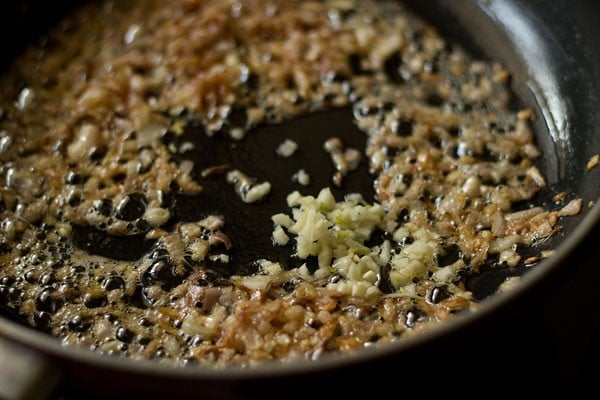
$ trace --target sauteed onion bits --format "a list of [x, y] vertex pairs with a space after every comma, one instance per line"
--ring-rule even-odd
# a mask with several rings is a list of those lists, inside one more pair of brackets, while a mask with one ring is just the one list
[[[534, 162], [540, 155], [529, 126], [531, 110], [510, 110], [509, 72], [495, 63], [477, 60], [394, 2], [352, 1], [176, 1], [106, 2], [82, 8], [21, 56], [2, 80], [0, 135], [0, 304], [69, 346], [81, 346], [103, 353], [182, 364], [197, 363], [213, 365], [308, 358], [401, 340], [477, 307], [478, 301], [465, 285], [465, 277], [485, 268], [508, 268], [535, 264], [540, 257], [523, 258], [521, 253], [560, 231], [559, 218], [580, 212], [581, 200], [559, 196], [553, 210], [528, 204], [547, 183]], [[341, 132], [333, 132], [324, 146], [336, 168], [329, 187], [315, 187], [312, 178], [302, 166], [293, 177], [299, 186], [267, 223], [274, 250], [289, 249], [288, 262], [258, 254], [252, 266], [234, 265], [233, 253], [240, 246], [225, 232], [232, 219], [225, 213], [206, 213], [190, 222], [177, 209], [178, 202], [210, 195], [209, 178], [227, 182], [240, 196], [236, 208], [269, 202], [278, 185], [220, 161], [209, 143], [225, 138], [242, 143], [259, 126], [281, 123], [302, 115], [348, 106], [368, 142], [364, 149], [348, 148]], [[344, 187], [359, 159], [366, 159], [373, 178], [374, 200], [353, 192], [337, 199], [331, 189]], [[282, 136], [273, 150], [292, 162], [303, 143]], [[191, 126], [200, 127], [198, 141], [184, 139]], [[194, 151], [202, 155], [193, 160], [181, 156]]]

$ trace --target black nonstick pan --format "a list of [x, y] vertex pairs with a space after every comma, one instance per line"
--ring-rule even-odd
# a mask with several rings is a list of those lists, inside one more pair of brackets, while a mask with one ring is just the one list
[[[174, 368], [154, 363], [102, 357], [91, 352], [64, 346], [53, 338], [24, 325], [6, 310], [0, 316], [0, 394], [8, 399], [79, 398], [200, 398], [243, 399], [320, 394], [323, 387], [333, 395], [354, 397], [358, 393], [374, 396], [420, 393], [424, 396], [450, 394], [477, 394], [479, 385], [489, 385], [484, 392], [508, 393], [523, 384], [527, 392], [552, 394], [552, 385], [540, 386], [542, 381], [523, 375], [523, 368], [512, 367], [525, 361], [517, 359], [502, 359], [502, 344], [481, 340], [506, 329], [510, 322], [527, 320], [529, 313], [555, 293], [560, 293], [565, 281], [594, 260], [594, 248], [600, 225], [600, 168], [586, 169], [587, 162], [600, 151], [600, 6], [590, 1], [516, 1], [511, 0], [471, 1], [409, 1], [405, 3], [450, 37], [481, 56], [500, 60], [512, 73], [511, 86], [521, 104], [533, 108], [540, 117], [534, 120], [537, 142], [544, 155], [539, 164], [553, 193], [564, 192], [583, 199], [584, 206], [578, 215], [564, 220], [562, 232], [544, 244], [557, 252], [534, 268], [493, 269], [471, 279], [467, 284], [482, 304], [478, 312], [459, 318], [422, 335], [379, 349], [312, 362], [298, 362], [245, 369]], [[9, 1], [2, 4], [4, 24], [0, 36], [3, 66], [62, 16], [80, 3], [73, 1], [58, 3]], [[321, 143], [330, 126], [353, 128], [347, 111], [341, 110], [300, 121], [285, 128], [288, 135], [300, 135], [308, 130], [315, 132], [314, 141]], [[521, 283], [509, 292], [492, 296], [501, 282], [510, 275], [522, 275]], [[263, 156], [260, 143], [254, 155], [233, 154], [234, 162], [251, 164]], [[128, 245], [108, 242], [113, 251], [129, 250], [134, 260], [140, 250]], [[536, 343], [537, 338], [517, 329], [505, 335], [518, 334], [520, 343]], [[183, 201], [179, 205], [182, 216], [199, 210]], [[370, 186], [357, 178], [355, 190], [369, 194]], [[90, 245], [87, 250], [100, 254], [108, 250]], [[227, 199], [208, 200], [226, 207]], [[247, 249], [240, 257], [249, 256], [254, 249]], [[560, 301], [568, 309], [569, 297]], [[324, 180], [331, 176], [325, 165]], [[240, 222], [249, 217], [240, 214]], [[504, 364], [506, 369], [493, 366]], [[265, 215], [274, 213], [267, 209]]]

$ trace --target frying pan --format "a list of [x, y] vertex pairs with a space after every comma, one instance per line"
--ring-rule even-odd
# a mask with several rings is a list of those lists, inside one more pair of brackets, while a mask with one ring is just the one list
[[[53, 338], [25, 326], [7, 315], [0, 315], [0, 395], [10, 399], [43, 399], [59, 393], [67, 398], [255, 398], [314, 395], [324, 386], [340, 397], [364, 393], [375, 395], [401, 394], [421, 390], [426, 395], [475, 391], [477, 370], [501, 361], [484, 358], [460, 359], [475, 354], [465, 349], [480, 345], [480, 338], [503, 327], [560, 288], [563, 282], [580, 268], [583, 259], [591, 257], [600, 219], [600, 167], [586, 171], [586, 162], [600, 150], [600, 4], [591, 1], [497, 0], [462, 1], [440, 0], [408, 0], [407, 5], [438, 27], [440, 31], [480, 55], [502, 61], [513, 73], [512, 87], [520, 103], [533, 107], [539, 117], [534, 122], [539, 147], [544, 155], [538, 165], [548, 179], [550, 193], [565, 191], [572, 197], [582, 197], [585, 205], [579, 215], [562, 221], [563, 231], [545, 244], [556, 251], [555, 255], [523, 273], [521, 283], [511, 291], [500, 295], [486, 296], [512, 271], [500, 270], [483, 274], [469, 284], [483, 297], [478, 313], [465, 315], [421, 335], [381, 348], [334, 356], [315, 362], [300, 361], [282, 365], [267, 364], [247, 369], [174, 368], [151, 362], [109, 358], [82, 349], [66, 348]], [[3, 25], [0, 40], [3, 67], [32, 40], [79, 2], [8, 1], [2, 3]], [[504, 360], [509, 363], [505, 374], [493, 377], [496, 395], [511, 382], [530, 378], [511, 375], [511, 364], [520, 360]], [[536, 340], [522, 332], [524, 342]]]

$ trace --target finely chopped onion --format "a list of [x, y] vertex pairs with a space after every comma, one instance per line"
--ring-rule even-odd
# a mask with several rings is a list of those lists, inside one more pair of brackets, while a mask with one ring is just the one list
[[[509, 71], [499, 64], [474, 58], [395, 2], [362, 0], [298, 1], [159, 1], [103, 2], [83, 7], [49, 34], [45, 44], [30, 47], [1, 79], [0, 123], [0, 303], [69, 346], [78, 346], [107, 354], [185, 364], [223, 365], [271, 360], [316, 359], [330, 352], [345, 352], [398, 341], [477, 308], [478, 302], [464, 284], [464, 275], [476, 274], [483, 265], [512, 268], [524, 262], [518, 249], [535, 246], [560, 230], [559, 219], [578, 214], [583, 201], [562, 196], [555, 211], [540, 206], [516, 210], [514, 204], [531, 201], [547, 184], [534, 162], [540, 157], [530, 125], [532, 110], [510, 110]], [[191, 222], [178, 218], [167, 201], [173, 194], [191, 196], [208, 190], [191, 175], [201, 160], [178, 162], [171, 156], [197, 150], [193, 141], [167, 142], [164, 137], [183, 138], [188, 124], [197, 123], [216, 141], [221, 135], [240, 141], [258, 125], [279, 123], [304, 114], [341, 107], [352, 107], [355, 122], [367, 137], [366, 149], [347, 148], [336, 132], [323, 145], [335, 169], [331, 184], [341, 188], [363, 157], [367, 158], [375, 192], [374, 202], [355, 192], [336, 199], [328, 186], [313, 196], [303, 191], [312, 181], [303, 168], [292, 179], [302, 187], [287, 196], [287, 208], [271, 216], [273, 248], [290, 245], [300, 265], [287, 265], [264, 254], [256, 257], [257, 271], [248, 274], [232, 273], [230, 252], [238, 246], [224, 231], [228, 217], [212, 214]], [[279, 182], [263, 182], [224, 164], [203, 166], [202, 177], [224, 176], [239, 196], [239, 208], [266, 200]], [[122, 239], [110, 244], [119, 257], [89, 251], [90, 242], [102, 241], [106, 234]], [[290, 159], [303, 145], [282, 137], [273, 152]], [[130, 239], [142, 243], [141, 250], [131, 254]], [[499, 290], [508, 290], [519, 282], [510, 279]], [[524, 260], [532, 266], [546, 253]]]

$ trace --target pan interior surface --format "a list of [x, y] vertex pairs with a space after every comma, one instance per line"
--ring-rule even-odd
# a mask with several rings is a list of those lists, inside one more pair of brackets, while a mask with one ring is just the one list
[[[533, 121], [537, 142], [542, 154], [538, 167], [548, 179], [548, 186], [532, 205], [558, 209], [554, 195], [564, 192], [571, 198], [583, 198], [582, 212], [561, 221], [562, 230], [534, 250], [536, 254], [543, 250], [556, 250], [556, 254], [533, 267], [525, 266], [483, 269], [482, 273], [467, 280], [467, 286], [482, 302], [478, 313], [465, 315], [418, 337], [380, 349], [360, 351], [357, 355], [325, 358], [321, 366], [301, 363], [281, 367], [268, 364], [249, 371], [233, 369], [218, 372], [199, 369], [175, 371], [168, 366], [118, 359], [104, 359], [78, 350], [68, 351], [53, 339], [5, 320], [0, 320], [0, 331], [11, 339], [41, 350], [53, 357], [81, 362], [92, 370], [97, 367], [138, 375], [148, 374], [175, 380], [208, 377], [213, 379], [220, 374], [224, 377], [260, 377], [339, 367], [376, 359], [389, 354], [417, 351], [439, 341], [477, 322], [478, 318], [490, 315], [517, 300], [537, 285], [562, 271], [570, 256], [600, 219], [597, 207], [590, 207], [600, 196], [598, 168], [588, 170], [587, 164], [600, 150], [600, 116], [594, 111], [600, 109], [600, 71], [600, 52], [590, 38], [595, 29], [592, 21], [580, 16], [584, 5], [558, 1], [548, 5], [542, 2], [496, 1], [461, 3], [441, 1], [425, 6], [417, 1], [407, 1], [408, 6], [430, 21], [444, 33], [481, 55], [498, 60], [507, 65], [512, 75], [511, 87], [517, 95], [516, 103], [534, 108], [536, 117]], [[502, 295], [492, 296], [507, 278], [522, 275], [521, 283]], [[181, 201], [182, 213], [188, 214], [195, 210], [194, 205]], [[28, 16], [35, 16], [39, 7], [48, 7], [34, 2]], [[347, 115], [340, 111], [337, 120], [347, 120]], [[329, 178], [333, 171], [329, 170], [323, 176]], [[324, 121], [317, 119], [319, 126]]]
[[[511, 85], [517, 96], [517, 101], [535, 108], [537, 117], [534, 124], [539, 145], [544, 155], [539, 166], [548, 179], [551, 190], [545, 193], [557, 193], [564, 192], [581, 196], [586, 205], [579, 216], [565, 221], [561, 235], [548, 239], [545, 248], [556, 249], [572, 235], [580, 238], [597, 224], [597, 217], [592, 210], [600, 194], [597, 183], [598, 171], [589, 168], [588, 162], [598, 153], [599, 143], [597, 124], [599, 117], [594, 110], [600, 100], [592, 93], [598, 86], [599, 72], [594, 63], [598, 60], [598, 52], [594, 44], [593, 23], [583, 15], [598, 15], [598, 8], [577, 2], [571, 10], [560, 2], [545, 8], [540, 1], [526, 4], [510, 1], [477, 2], [477, 4], [457, 5], [442, 1], [430, 8], [409, 0], [410, 5], [447, 33], [476, 52], [501, 61], [513, 72]], [[554, 201], [551, 197], [541, 195], [538, 204], [550, 204]], [[572, 244], [564, 246], [564, 253], [568, 254], [572, 249]]]

